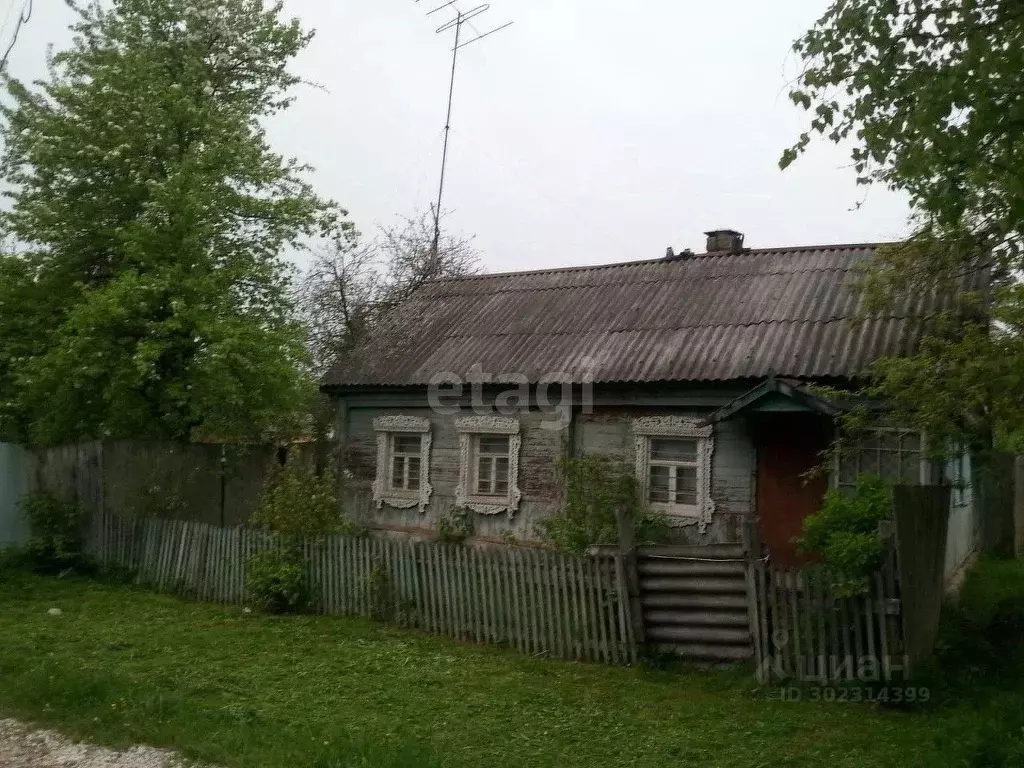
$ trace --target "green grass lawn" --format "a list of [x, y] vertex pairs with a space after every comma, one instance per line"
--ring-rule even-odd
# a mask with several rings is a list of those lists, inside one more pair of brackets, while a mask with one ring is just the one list
[[1024, 710], [1021, 689], [997, 690], [973, 700], [907, 712], [867, 705], [783, 702], [775, 689], [758, 689], [747, 670], [721, 671], [628, 669], [530, 659], [508, 650], [472, 647], [356, 619], [314, 617], [266, 618], [98, 582], [7, 574], [0, 585], [0, 712], [55, 726], [76, 737], [115, 746], [143, 743], [176, 748], [192, 757], [231, 766], [456, 766], [498, 768], [540, 766], [880, 766], [986, 766], [979, 744], [996, 711]]

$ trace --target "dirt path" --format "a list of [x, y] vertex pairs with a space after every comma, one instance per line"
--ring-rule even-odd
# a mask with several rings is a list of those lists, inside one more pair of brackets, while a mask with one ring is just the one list
[[148, 747], [134, 747], [128, 750], [120, 751], [74, 743], [54, 731], [34, 729], [14, 720], [0, 718], [0, 765], [4, 768], [177, 768], [183, 765], [173, 753]]

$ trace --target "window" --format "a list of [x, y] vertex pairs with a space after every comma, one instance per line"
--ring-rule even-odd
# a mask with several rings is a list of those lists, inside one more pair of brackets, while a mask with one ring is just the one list
[[969, 506], [972, 502], [970, 491], [970, 465], [967, 450], [961, 443], [954, 447], [954, 453], [947, 463], [943, 465], [943, 481], [951, 485], [952, 506]]
[[475, 435], [473, 439], [474, 443], [475, 464], [476, 472], [474, 485], [477, 495], [507, 497], [509, 482], [509, 436]]
[[697, 469], [698, 455], [697, 440], [652, 438], [650, 442], [648, 501], [652, 503], [672, 504], [696, 508], [697, 503]]
[[707, 528], [714, 511], [714, 503], [711, 497], [711, 461], [713, 453], [713, 427], [700, 425], [695, 421], [678, 417], [651, 417], [634, 420], [634, 428], [637, 478], [641, 484], [644, 497], [651, 507], [667, 514], [671, 523], [676, 526], [698, 524], [701, 532]]
[[421, 437], [417, 434], [402, 434], [396, 433], [390, 435], [391, 445], [391, 468], [390, 487], [395, 490], [418, 491], [420, 484], [421, 454]]
[[521, 497], [518, 481], [518, 468], [521, 443], [519, 421], [513, 417], [491, 416], [461, 417], [455, 421], [460, 441], [460, 478], [456, 493], [456, 504], [483, 514], [497, 514], [505, 511], [511, 518], [518, 509]]
[[374, 486], [374, 501], [379, 509], [386, 505], [402, 509], [418, 507], [420, 512], [424, 513], [432, 495], [432, 488], [429, 481], [429, 464], [432, 439], [429, 418], [396, 415], [374, 418], [374, 426], [377, 436], [377, 468]]
[[920, 484], [926, 481], [926, 466], [922, 459], [922, 440], [919, 432], [894, 429], [877, 429], [858, 436], [839, 448], [834, 484], [841, 488], [853, 488], [860, 474], [875, 474], [894, 484]]

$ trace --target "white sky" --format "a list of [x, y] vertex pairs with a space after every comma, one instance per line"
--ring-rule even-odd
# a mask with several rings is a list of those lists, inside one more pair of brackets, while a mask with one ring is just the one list
[[[482, 32], [511, 19], [515, 25], [460, 52], [444, 208], [451, 210], [450, 227], [476, 237], [487, 271], [551, 267], [659, 257], [667, 246], [703, 251], [703, 230], [730, 227], [745, 232], [750, 247], [890, 240], [906, 234], [907, 206], [902, 198], [883, 189], [857, 187], [845, 152], [822, 142], [787, 172], [777, 169], [778, 156], [805, 128], [806, 116], [787, 99], [787, 84], [799, 69], [789, 44], [825, 10], [830, 0], [722, 0], [712, 3], [689, 0], [558, 0], [493, 0], [491, 10], [474, 23]], [[269, 126], [275, 149], [315, 165], [317, 190], [341, 202], [362, 232], [429, 205], [436, 194], [450, 65], [451, 38], [433, 34], [442, 19], [424, 14], [444, 0], [286, 0], [285, 10], [319, 32], [295, 68], [326, 90], [303, 89], [294, 108]], [[23, 80], [44, 75], [46, 44], [66, 45], [71, 14], [61, 0], [36, 0], [35, 15], [22, 32], [10, 62], [11, 71]], [[12, 32], [15, 10], [2, 31], [5, 46]], [[461, 0], [463, 10], [478, 4], [473, 0]], [[0, 0], [4, 14], [12, 0]]]

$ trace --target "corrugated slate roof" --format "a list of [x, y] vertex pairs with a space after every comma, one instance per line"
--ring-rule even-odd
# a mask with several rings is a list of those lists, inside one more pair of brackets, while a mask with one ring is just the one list
[[351, 359], [340, 361], [324, 380], [324, 386], [422, 385], [446, 371], [467, 380], [475, 368], [500, 379], [501, 374], [525, 375], [529, 381], [588, 376], [596, 382], [703, 381], [764, 377], [770, 373], [804, 378], [856, 376], [874, 358], [914, 353], [928, 315], [949, 301], [923, 291], [884, 316], [853, 322], [861, 301], [851, 288], [854, 266], [873, 255], [877, 244], [748, 250], [735, 254], [710, 254], [600, 266], [468, 277], [429, 283], [392, 312], [367, 347]]

